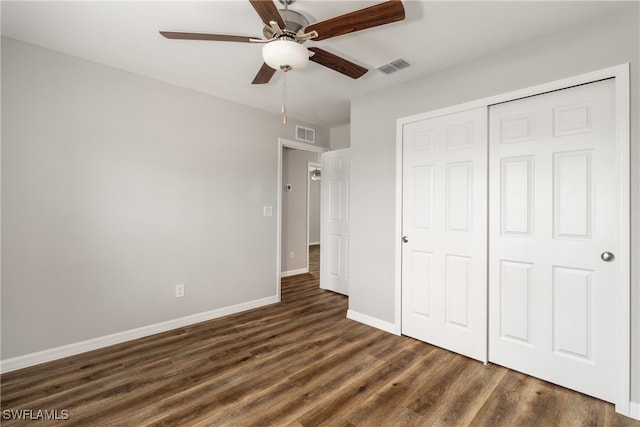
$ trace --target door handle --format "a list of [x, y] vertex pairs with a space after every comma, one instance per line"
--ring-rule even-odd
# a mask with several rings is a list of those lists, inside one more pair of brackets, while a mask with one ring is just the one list
[[606, 262], [611, 262], [615, 259], [615, 255], [613, 253], [609, 252], [603, 252], [601, 255], [601, 259]]
[[407, 236], [403, 236], [402, 238], [402, 242], [404, 243], [408, 243], [409, 240]]

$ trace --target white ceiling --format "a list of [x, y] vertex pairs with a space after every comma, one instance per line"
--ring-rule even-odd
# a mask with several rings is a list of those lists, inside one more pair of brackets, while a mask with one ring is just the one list
[[[268, 85], [250, 85], [262, 62], [260, 44], [201, 41], [168, 40], [158, 34], [159, 30], [262, 36], [262, 23], [247, 0], [212, 1], [84, 1], [1, 1], [1, 27], [3, 35], [124, 70], [279, 114], [282, 97], [282, 73], [278, 72]], [[305, 69], [287, 74], [287, 108], [290, 116], [321, 126], [332, 127], [348, 123], [350, 100], [398, 83], [412, 79], [530, 40], [629, 6], [628, 2], [598, 1], [496, 1], [405, 1], [406, 20], [319, 42], [308, 41], [306, 46], [317, 46], [371, 69], [361, 79], [354, 80], [312, 62]], [[378, 3], [366, 0], [347, 1], [297, 0], [291, 8], [303, 13], [312, 23]], [[412, 67], [390, 75], [379, 72], [376, 67], [402, 57], [412, 63]]]

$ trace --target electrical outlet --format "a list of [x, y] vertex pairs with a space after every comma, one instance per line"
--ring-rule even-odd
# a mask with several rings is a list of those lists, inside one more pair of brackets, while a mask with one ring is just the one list
[[290, 251], [289, 254], [289, 259], [292, 260], [296, 257], [295, 256], [294, 251]]
[[177, 284], [175, 288], [175, 296], [176, 298], [180, 297], [184, 297], [185, 293], [184, 284]]

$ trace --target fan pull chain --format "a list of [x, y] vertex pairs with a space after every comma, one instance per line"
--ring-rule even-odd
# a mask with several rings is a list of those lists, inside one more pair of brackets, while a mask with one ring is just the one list
[[283, 74], [283, 87], [282, 102], [282, 106], [281, 111], [283, 115], [283, 124], [285, 125], [287, 124], [286, 107], [286, 77], [287, 73], [285, 71]]

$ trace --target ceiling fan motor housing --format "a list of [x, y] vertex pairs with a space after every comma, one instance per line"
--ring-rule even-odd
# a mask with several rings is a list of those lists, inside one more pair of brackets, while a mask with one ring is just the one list
[[[303, 31], [309, 24], [309, 20], [297, 11], [281, 9], [279, 12], [285, 23], [285, 33], [287, 32], [291, 33], [295, 36], [303, 33]], [[278, 35], [272, 27], [266, 24], [263, 29], [263, 34], [266, 39], [270, 39]]]

